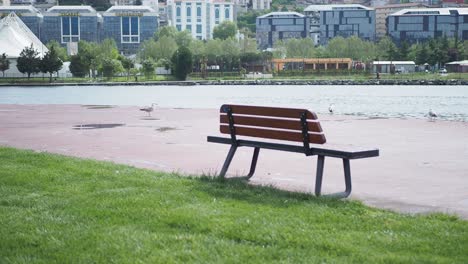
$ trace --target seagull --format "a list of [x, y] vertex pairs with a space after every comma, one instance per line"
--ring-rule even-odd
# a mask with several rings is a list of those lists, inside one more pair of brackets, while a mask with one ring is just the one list
[[157, 105], [154, 103], [152, 103], [151, 106], [140, 108], [140, 111], [143, 111], [148, 113], [148, 116], [151, 116], [151, 113], [154, 109], [154, 105]]
[[330, 114], [333, 114], [334, 110], [334, 104], [330, 104], [328, 110]]
[[435, 120], [436, 116], [437, 118], [438, 116], [431, 108], [428, 113], [429, 119], [431, 120]]

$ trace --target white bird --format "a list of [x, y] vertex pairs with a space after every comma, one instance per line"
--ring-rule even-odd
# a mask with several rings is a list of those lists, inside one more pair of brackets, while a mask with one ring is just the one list
[[334, 104], [330, 104], [328, 110], [330, 114], [333, 114], [334, 110]]
[[155, 111], [154, 110], [154, 105], [157, 105], [154, 103], [152, 103], [151, 106], [147, 106], [147, 107], [140, 108], [140, 111], [143, 111], [148, 113], [148, 116], [151, 116], [151, 112]]
[[437, 118], [438, 116], [431, 108], [428, 113], [429, 119], [431, 120], [435, 120], [436, 116]]

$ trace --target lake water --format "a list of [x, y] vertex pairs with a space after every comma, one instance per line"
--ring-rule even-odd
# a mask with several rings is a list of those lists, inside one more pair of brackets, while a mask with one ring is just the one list
[[224, 103], [265, 105], [304, 108], [321, 113], [327, 112], [328, 106], [333, 102], [336, 114], [357, 115], [369, 117], [394, 118], [425, 118], [430, 108], [439, 114], [439, 119], [468, 122], [468, 86], [300, 86], [290, 86], [283, 86], [74, 86], [52, 87], [0, 87], [0, 104], [81, 104], [114, 105], [129, 105], [142, 106], [156, 103], [161, 107], [184, 108], [217, 108]]

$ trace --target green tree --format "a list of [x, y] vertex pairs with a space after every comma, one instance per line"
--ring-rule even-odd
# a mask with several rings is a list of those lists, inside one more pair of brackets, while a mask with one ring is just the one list
[[428, 49], [426, 44], [421, 44], [416, 55], [416, 59], [415, 63], [418, 65], [422, 65], [426, 63], [429, 55]]
[[55, 50], [58, 55], [58, 56], [63, 62], [69, 60], [67, 52], [67, 49], [61, 46], [57, 41], [53, 40], [51, 40], [46, 45], [49, 50], [52, 48]]
[[85, 72], [91, 72], [92, 77], [94, 78], [99, 66], [100, 59], [99, 58], [99, 51], [98, 49], [99, 45], [98, 43], [88, 42], [82, 40], [78, 42], [78, 55], [80, 55], [80, 59], [82, 63], [86, 66], [87, 71]]
[[399, 57], [398, 59], [402, 61], [407, 61], [409, 56], [410, 46], [407, 41], [403, 41], [400, 45], [398, 52]]
[[315, 48], [313, 40], [308, 38], [303, 39], [289, 39], [285, 41], [279, 41], [275, 46], [279, 51], [283, 51], [285, 54], [279, 53], [275, 53], [274, 56], [284, 56], [288, 58], [311, 58], [315, 57]]
[[85, 77], [87, 73], [89, 73], [90, 68], [89, 67], [84, 61], [80, 54], [76, 54], [78, 55], [74, 55], [70, 56], [70, 64], [69, 69], [71, 73], [72, 73], [74, 77]]
[[224, 40], [235, 36], [237, 32], [237, 27], [235, 23], [225, 20], [227, 21], [224, 21], [220, 24], [214, 27], [213, 32], [213, 38], [216, 39], [220, 39]]
[[39, 66], [40, 62], [40, 58], [38, 56], [39, 53], [35, 50], [32, 43], [30, 47], [26, 47], [21, 51], [20, 55], [17, 60], [17, 66], [18, 70], [22, 73], [27, 73], [28, 77], [29, 80], [32, 73], [37, 73], [40, 71]]
[[101, 69], [101, 71], [104, 77], [110, 78], [123, 71], [123, 69], [122, 65], [120, 61], [116, 59], [112, 59], [107, 57], [102, 60]]
[[237, 16], [237, 26], [240, 30], [244, 29], [248, 29], [250, 33], [250, 37], [255, 37], [254, 31], [255, 33], [256, 31], [256, 18], [264, 14], [265, 13], [261, 11], [251, 10], [247, 10], [249, 11], [243, 13], [239, 13]]
[[147, 79], [148, 79], [154, 74], [155, 70], [155, 64], [153, 60], [154, 59], [148, 58], [142, 62], [142, 71]]
[[186, 30], [178, 32], [177, 32], [174, 38], [179, 48], [181, 46], [189, 47], [190, 43], [192, 42], [193, 38], [190, 31]]
[[122, 66], [125, 70], [127, 74], [127, 81], [129, 78], [131, 69], [134, 68], [134, 64], [133, 60], [124, 56], [119, 56], [119, 61], [120, 61]]
[[141, 61], [145, 60], [150, 58], [156, 61], [160, 59], [166, 59], [170, 60], [173, 54], [177, 48], [177, 44], [173, 38], [166, 36], [162, 36], [157, 42], [151, 39], [143, 42], [138, 52], [138, 56]]
[[166, 37], [175, 38], [176, 35], [178, 31], [175, 27], [171, 26], [163, 26], [165, 27], [161, 27], [158, 31], [155, 32], [154, 38], [157, 42], [161, 37]]
[[396, 58], [397, 48], [392, 39], [386, 36], [386, 37], [381, 38], [376, 45], [376, 56], [378, 60], [388, 60], [388, 61], [397, 59]]
[[39, 67], [41, 72], [45, 73], [49, 73], [49, 82], [52, 82], [52, 77], [53, 73], [58, 72], [62, 67], [63, 63], [61, 59], [59, 57], [57, 52], [54, 47], [55, 46], [51, 46], [50, 50], [48, 51], [40, 61]]
[[192, 55], [190, 51], [187, 47], [181, 46], [183, 47], [179, 47], [173, 55], [172, 59], [173, 71], [173, 75], [179, 80], [186, 80], [187, 75], [191, 72], [193, 63], [192, 59]]
[[8, 59], [6, 54], [4, 52], [0, 57], [0, 71], [2, 71], [3, 75], [4, 78], [5, 76], [5, 71], [9, 69], [10, 65], [10, 61]]

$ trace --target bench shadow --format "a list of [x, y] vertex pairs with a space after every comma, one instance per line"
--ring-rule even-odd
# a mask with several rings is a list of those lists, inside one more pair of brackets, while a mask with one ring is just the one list
[[195, 185], [198, 190], [210, 195], [214, 198], [223, 199], [231, 199], [256, 204], [266, 204], [278, 207], [288, 207], [294, 204], [307, 203], [311, 203], [320, 206], [335, 208], [341, 208], [348, 207], [350, 203], [363, 205], [359, 201], [342, 200], [337, 198], [327, 197], [318, 197], [312, 194], [288, 191], [279, 189], [272, 186], [262, 186], [249, 184], [247, 179], [245, 177], [231, 178], [222, 178], [204, 175], [199, 177], [190, 177], [192, 178], [200, 183], [200, 184]]

